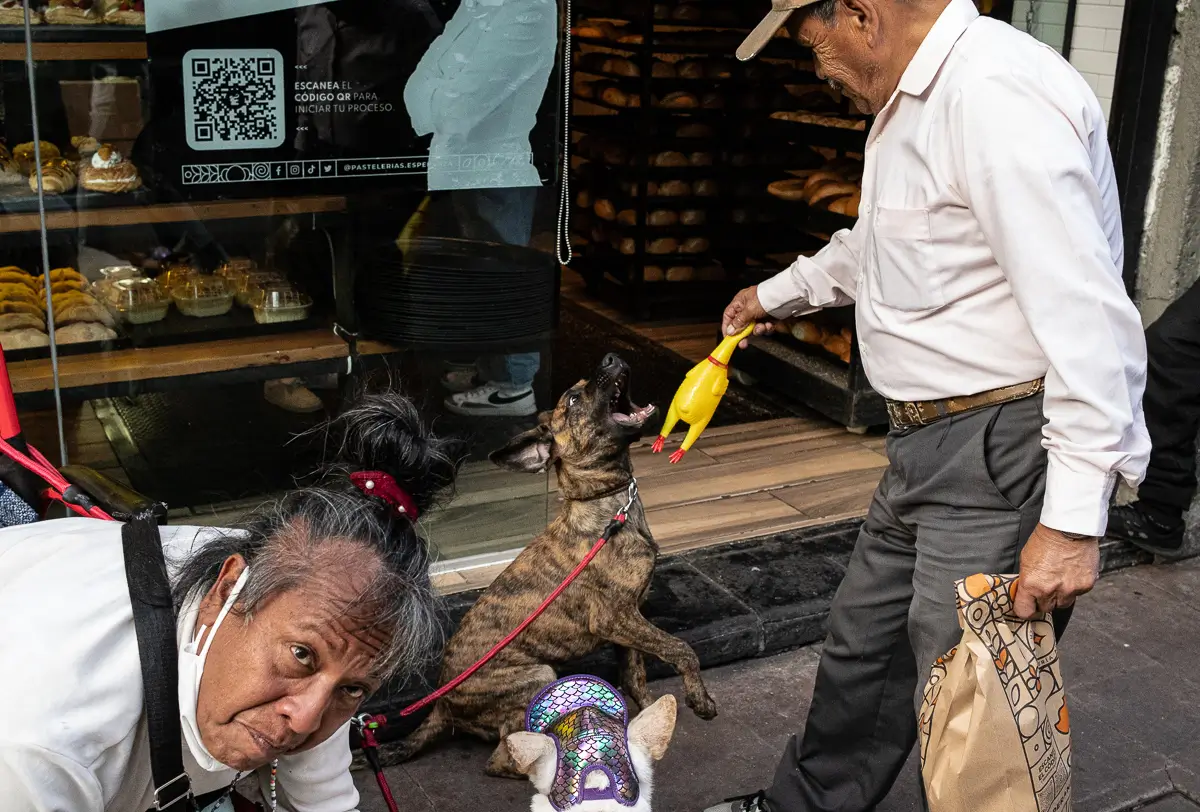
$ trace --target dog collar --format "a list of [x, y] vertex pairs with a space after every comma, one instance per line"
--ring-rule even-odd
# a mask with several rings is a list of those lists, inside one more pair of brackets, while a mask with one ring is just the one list
[[585, 496], [569, 496], [564, 493], [563, 496], [571, 501], [582, 502], [596, 501], [614, 496], [621, 493], [636, 493], [637, 486], [637, 482], [636, 478], [631, 478], [618, 486], [611, 488], [599, 493]]
[[[556, 742], [558, 755], [555, 779], [548, 797], [552, 806], [560, 812], [587, 801], [608, 800], [632, 807], [638, 803], [640, 789], [630, 755], [627, 733], [628, 713], [622, 696], [608, 683], [594, 677], [582, 675], [563, 679], [544, 689], [529, 706], [526, 721], [527, 730], [549, 736]], [[601, 771], [608, 779], [608, 786], [602, 789], [586, 787], [588, 776]]]

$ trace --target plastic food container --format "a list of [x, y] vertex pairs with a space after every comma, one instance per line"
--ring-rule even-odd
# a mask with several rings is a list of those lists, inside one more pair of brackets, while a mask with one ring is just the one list
[[235, 298], [226, 280], [215, 276], [197, 276], [172, 289], [172, 298], [181, 313], [189, 317], [204, 318], [220, 316], [229, 312]]
[[257, 270], [257, 263], [252, 259], [241, 257], [232, 258], [227, 262], [218, 267], [214, 273], [218, 276], [228, 278], [232, 278], [244, 275], [250, 272]]
[[101, 268], [99, 272], [102, 278], [92, 284], [92, 293], [100, 300], [114, 305], [116, 301], [113, 294], [114, 283], [120, 280], [142, 278], [143, 274], [140, 269], [134, 266], [120, 265]]
[[272, 271], [258, 270], [247, 273], [238, 280], [235, 290], [237, 303], [244, 307], [252, 307], [258, 299], [260, 293], [268, 286], [279, 284], [286, 284], [284, 279], [279, 273]]
[[201, 276], [199, 269], [189, 263], [171, 263], [166, 268], [156, 279], [162, 290], [170, 295], [174, 294], [176, 288], [189, 284], [193, 280]]
[[112, 283], [109, 301], [118, 315], [130, 324], [137, 325], [160, 321], [166, 317], [171, 303], [170, 299], [153, 280], [142, 278], [120, 279]]
[[262, 289], [252, 304], [255, 319], [258, 324], [272, 324], [299, 321], [307, 318], [313, 302], [311, 298], [286, 284], [272, 284]]

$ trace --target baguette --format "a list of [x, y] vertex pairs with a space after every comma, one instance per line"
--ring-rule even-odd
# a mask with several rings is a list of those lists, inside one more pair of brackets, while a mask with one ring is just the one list
[[691, 254], [700, 254], [708, 251], [710, 247], [710, 242], [707, 238], [701, 237], [692, 237], [685, 240], [679, 248], [680, 253]]
[[647, 217], [647, 224], [656, 227], [668, 227], [677, 225], [680, 220], [679, 216], [676, 212], [669, 210], [657, 210], [649, 213]]

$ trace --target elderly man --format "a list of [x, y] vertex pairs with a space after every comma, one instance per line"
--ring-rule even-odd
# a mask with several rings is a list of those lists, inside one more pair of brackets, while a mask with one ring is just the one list
[[871, 809], [885, 797], [912, 750], [917, 734], [914, 703], [932, 661], [958, 641], [952, 582], [975, 572], [1021, 572], [1016, 610], [1027, 617], [1068, 607], [1094, 585], [1109, 504], [1118, 476], [1134, 484], [1143, 476], [1150, 448], [1140, 404], [1146, 372], [1146, 351], [1138, 314], [1120, 282], [1123, 249], [1115, 181], [1102, 109], [1085, 81], [1059, 54], [1002, 22], [981, 18], [971, 0], [775, 0], [775, 8], [738, 52], [749, 59], [787, 22], [792, 36], [812, 48], [819, 74], [876, 117], [867, 142], [860, 220], [814, 258], [802, 258], [773, 279], [738, 294], [724, 315], [729, 334], [755, 319], [769, 330], [769, 321], [854, 302], [863, 363], [874, 386], [890, 401], [889, 461], [834, 604], [805, 732], [791, 740], [768, 791], [710, 808], [710, 812], [793, 812]]

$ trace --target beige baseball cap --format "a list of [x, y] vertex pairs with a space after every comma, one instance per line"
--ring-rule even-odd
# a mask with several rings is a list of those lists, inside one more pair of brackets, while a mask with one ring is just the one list
[[739, 47], [736, 52], [737, 58], [742, 61], [750, 60], [758, 54], [769, 42], [794, 12], [821, 1], [819, 0], [771, 0], [772, 9]]

